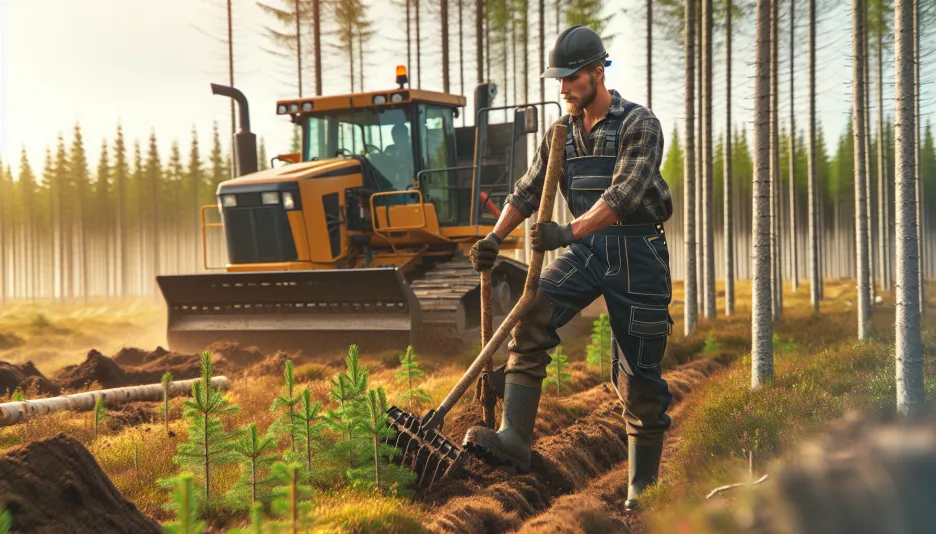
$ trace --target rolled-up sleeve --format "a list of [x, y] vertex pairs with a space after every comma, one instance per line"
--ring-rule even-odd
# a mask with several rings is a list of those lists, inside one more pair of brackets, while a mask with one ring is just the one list
[[506, 198], [504, 202], [512, 204], [522, 212], [525, 217], [529, 217], [538, 209], [544, 185], [546, 170], [550, 148], [550, 142], [555, 124], [552, 124], [541, 141], [530, 166], [526, 172], [515, 184], [513, 193]]
[[615, 212], [621, 221], [627, 222], [630, 217], [643, 203], [652, 216], [664, 219], [669, 218], [668, 209], [664, 202], [646, 202], [645, 194], [654, 184], [656, 180], [661, 180], [660, 171], [664, 141], [659, 120], [654, 117], [644, 117], [630, 125], [623, 134], [620, 149], [612, 178], [612, 184], [601, 196]]

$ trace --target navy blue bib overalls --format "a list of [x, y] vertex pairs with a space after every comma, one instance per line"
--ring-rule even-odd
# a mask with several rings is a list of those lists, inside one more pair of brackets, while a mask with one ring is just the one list
[[[542, 272], [537, 299], [529, 312], [516, 326], [509, 346], [510, 356], [505, 370], [507, 382], [537, 386], [546, 375], [545, 367], [551, 360], [547, 352], [559, 344], [558, 329], [602, 294], [606, 300], [615, 346], [612, 351], [612, 382], [623, 405], [628, 432], [638, 443], [660, 441], [671, 422], [666, 412], [671, 400], [667, 384], [661, 377], [661, 362], [673, 322], [667, 309], [672, 297], [668, 250], [662, 224], [625, 225], [619, 222], [601, 231], [577, 240]], [[567, 181], [566, 201], [573, 216], [579, 217], [588, 211], [611, 184], [618, 151], [617, 124], [609, 124], [604, 135], [596, 135], [591, 155], [578, 155], [570, 125], [566, 144], [565, 173]], [[609, 114], [603, 121], [621, 120]]]

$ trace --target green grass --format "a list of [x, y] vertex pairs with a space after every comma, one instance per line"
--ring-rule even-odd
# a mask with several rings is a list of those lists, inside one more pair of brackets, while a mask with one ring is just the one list
[[[775, 356], [775, 378], [773, 384], [758, 391], [750, 389], [750, 356], [746, 355], [693, 394], [692, 403], [682, 417], [681, 439], [661, 478], [661, 483], [648, 494], [645, 505], [652, 511], [650, 523], [654, 532], [674, 532], [677, 525], [699, 515], [707, 493], [718, 486], [747, 480], [748, 453], [753, 452], [755, 478], [763, 474], [760, 468], [790, 452], [800, 439], [823, 432], [826, 424], [852, 410], [883, 415], [886, 420], [896, 414], [896, 393], [893, 345], [885, 341], [843, 341], [819, 351], [790, 349]], [[927, 397], [931, 402], [936, 396], [936, 330], [925, 331], [924, 368]], [[704, 532], [699, 524], [692, 523], [693, 532]]]

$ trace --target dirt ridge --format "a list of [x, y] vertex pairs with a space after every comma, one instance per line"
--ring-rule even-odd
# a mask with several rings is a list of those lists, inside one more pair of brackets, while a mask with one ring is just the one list
[[[561, 496], [579, 492], [603, 476], [616, 476], [615, 487], [626, 486], [627, 433], [616, 394], [606, 383], [579, 393], [569, 398], [587, 397], [594, 410], [564, 428], [534, 440], [532, 469], [530, 474], [511, 475], [504, 470], [489, 468], [477, 460], [470, 460], [467, 478], [444, 482], [433, 491], [437, 505], [427, 526], [430, 531], [438, 533], [505, 533], [521, 528], [530, 519], [539, 516], [556, 504]], [[673, 394], [674, 405], [680, 403], [688, 392], [706, 377], [722, 367], [713, 360], [701, 360], [686, 364], [664, 375]], [[602, 530], [608, 523], [586, 513], [582, 519], [599, 529], [586, 532], [611, 532], [615, 530]], [[626, 524], [614, 523], [616, 530], [625, 533]], [[539, 529], [543, 522], [537, 522], [529, 527]]]

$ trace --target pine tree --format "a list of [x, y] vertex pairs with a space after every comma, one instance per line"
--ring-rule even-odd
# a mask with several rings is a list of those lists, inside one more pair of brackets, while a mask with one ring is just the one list
[[270, 499], [270, 481], [264, 474], [269, 471], [271, 465], [277, 459], [277, 455], [274, 451], [277, 445], [277, 440], [269, 431], [263, 437], [259, 434], [256, 423], [250, 422], [243, 434], [233, 447], [233, 451], [243, 468], [241, 476], [227, 494], [227, 500], [234, 509], [243, 509], [258, 503], [267, 503]]
[[99, 240], [102, 246], [97, 252], [99, 264], [95, 267], [100, 276], [102, 294], [106, 297], [111, 296], [110, 283], [114, 279], [111, 260], [112, 210], [110, 180], [111, 173], [108, 156], [107, 141], [103, 140], [97, 170], [96, 191], [97, 197], [95, 205], [97, 219], [95, 224]]
[[191, 241], [192, 259], [191, 268], [198, 271], [200, 246], [198, 227], [199, 210], [201, 203], [200, 195], [203, 188], [204, 178], [196, 129], [193, 125], [192, 132], [192, 142], [190, 150], [186, 174], [189, 185], [188, 194], [191, 209], [190, 216], [183, 219], [187, 226]]
[[605, 378], [605, 367], [604, 363], [610, 355], [611, 347], [611, 331], [609, 317], [606, 313], [601, 313], [598, 319], [593, 322], [593, 330], [591, 336], [592, 341], [586, 348], [586, 359], [588, 364], [598, 368], [601, 379]]
[[75, 205], [78, 213], [77, 219], [79, 238], [79, 256], [81, 264], [80, 271], [81, 284], [79, 289], [86, 302], [88, 295], [89, 269], [87, 244], [88, 224], [87, 210], [88, 202], [88, 192], [89, 174], [80, 126], [76, 124], [74, 130], [74, 136], [70, 160], [70, 168], [72, 181], [75, 185]]
[[606, 49], [614, 39], [614, 33], [609, 33], [613, 15], [603, 16], [605, 2], [601, 0], [573, 0], [564, 6], [565, 23], [570, 26], [580, 24], [584, 25], [592, 29], [600, 35]]
[[114, 151], [114, 185], [116, 192], [115, 206], [116, 226], [116, 239], [117, 251], [115, 255], [118, 259], [119, 269], [119, 277], [116, 286], [116, 291], [119, 296], [125, 296], [129, 294], [129, 254], [127, 246], [128, 237], [127, 222], [127, 188], [128, 170], [125, 145], [121, 126], [118, 125]]
[[193, 486], [193, 474], [184, 471], [179, 476], [165, 481], [162, 485], [176, 488], [171, 494], [172, 499], [165, 508], [174, 511], [176, 516], [176, 521], [161, 525], [165, 534], [198, 534], [203, 533], [207, 525], [204, 521], [199, 520], [198, 513], [200, 506], [198, 495]]
[[151, 259], [150, 277], [143, 282], [144, 294], [149, 294], [154, 288], [155, 276], [159, 275], [160, 263], [160, 230], [159, 226], [160, 200], [160, 185], [162, 181], [162, 171], [155, 134], [153, 131], [150, 136], [147, 157], [144, 169], [144, 177], [150, 199], [151, 207], [148, 233], [149, 237], [149, 247], [151, 251]]
[[387, 423], [387, 404], [385, 390], [381, 387], [376, 390], [369, 390], [367, 400], [367, 417], [357, 423], [357, 429], [371, 441], [373, 449], [373, 462], [353, 471], [350, 475], [351, 482], [354, 487], [369, 490], [374, 489], [382, 496], [387, 488], [397, 495], [409, 494], [407, 487], [416, 480], [416, 475], [404, 467], [393, 465], [392, 460], [403, 452], [386, 443], [387, 438], [393, 437], [396, 433]]
[[269, 168], [265, 146], [263, 138], [261, 138], [259, 143], [258, 154], [258, 170], [265, 170]]
[[548, 377], [544, 380], [543, 385], [544, 390], [555, 384], [557, 396], [561, 396], [562, 392], [570, 389], [569, 381], [572, 375], [568, 371], [568, 361], [566, 356], [563, 352], [561, 345], [558, 345], [552, 357], [551, 363], [547, 367], [547, 373]]
[[[182, 221], [182, 192], [184, 184], [184, 175], [179, 144], [177, 140], [172, 140], [166, 178], [170, 194], [171, 209], [167, 206], [163, 220], [172, 220], [172, 237], [166, 240], [168, 244], [174, 240], [175, 272], [181, 272], [182, 238], [180, 219]], [[171, 213], [172, 215], [167, 217]]]
[[192, 384], [192, 397], [184, 403], [184, 417], [189, 422], [187, 442], [180, 443], [177, 447], [178, 454], [172, 460], [183, 468], [202, 473], [205, 503], [207, 507], [211, 507], [210, 476], [212, 467], [224, 465], [236, 460], [237, 456], [232, 447], [239, 434], [230, 433], [225, 430], [222, 418], [236, 413], [240, 410], [237, 405], [230, 404], [229, 399], [218, 389], [213, 389], [210, 383], [213, 371], [210, 351], [203, 351], [200, 358], [201, 370], [201, 380]]
[[323, 470], [313, 467], [313, 452], [320, 451], [327, 447], [323, 443], [323, 433], [327, 426], [321, 401], [311, 402], [311, 393], [307, 385], [299, 395], [299, 410], [295, 415], [294, 434], [300, 436], [301, 442], [300, 448], [295, 457], [287, 456], [290, 461], [304, 461], [304, 466], [308, 483], [312, 482], [319, 478]]
[[347, 371], [339, 375], [331, 381], [333, 387], [329, 397], [338, 404], [337, 409], [328, 410], [327, 420], [332, 429], [340, 434], [340, 439], [325, 453], [333, 459], [333, 466], [343, 466], [345, 474], [360, 466], [370, 454], [368, 444], [354, 430], [366, 416], [365, 394], [368, 384], [368, 370], [360, 366], [360, 354], [356, 345], [351, 345], [345, 359]]
[[285, 519], [285, 524], [274, 525], [276, 532], [284, 529], [292, 533], [303, 531], [312, 527], [315, 521], [312, 515], [313, 503], [302, 501], [311, 498], [313, 492], [311, 487], [300, 483], [301, 464], [297, 462], [287, 464], [283, 462], [273, 463], [270, 479], [279, 484], [273, 491], [274, 499], [271, 507], [274, 514]]
[[409, 402], [409, 406], [410, 410], [416, 409], [424, 403], [431, 402], [431, 398], [425, 390], [415, 387], [415, 384], [424, 377], [424, 373], [415, 357], [412, 346], [408, 346], [406, 352], [400, 357], [401, 369], [396, 372], [395, 377], [399, 380], [405, 380], [408, 389], [398, 396], [399, 402]]
[[294, 368], [291, 360], [285, 361], [284, 379], [284, 394], [279, 396], [274, 399], [271, 409], [272, 413], [281, 410], [285, 412], [275, 420], [272, 427], [277, 436], [288, 432], [290, 439], [290, 450], [294, 455], [296, 452], [296, 443], [297, 437], [295, 419], [295, 407], [300, 401], [300, 397], [294, 393], [295, 385]]

